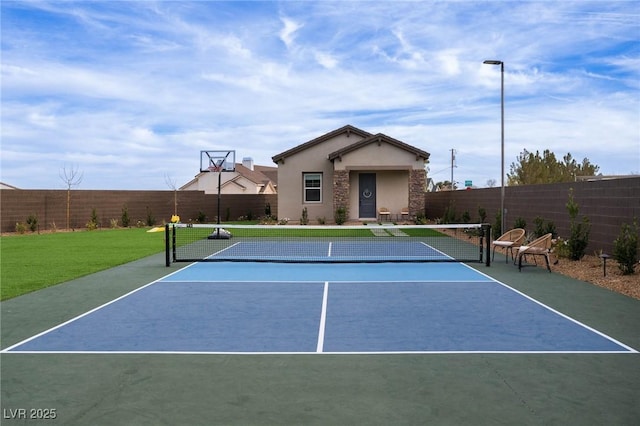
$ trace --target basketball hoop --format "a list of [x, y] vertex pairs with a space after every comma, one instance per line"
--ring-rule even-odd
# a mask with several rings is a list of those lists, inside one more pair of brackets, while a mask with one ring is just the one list
[[220, 165], [212, 165], [208, 167], [209, 172], [221, 172], [222, 170], [222, 164]]

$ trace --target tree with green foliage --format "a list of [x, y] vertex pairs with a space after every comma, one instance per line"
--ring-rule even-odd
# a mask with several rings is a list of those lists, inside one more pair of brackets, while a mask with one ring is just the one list
[[623, 275], [633, 274], [635, 266], [638, 264], [638, 246], [640, 230], [637, 220], [635, 218], [632, 225], [624, 223], [622, 224], [619, 236], [614, 242], [614, 257], [618, 263], [618, 266]]
[[595, 176], [600, 167], [591, 163], [586, 157], [579, 164], [569, 152], [563, 157], [561, 161], [557, 159], [554, 153], [548, 150], [544, 150], [541, 156], [538, 150], [534, 153], [529, 152], [525, 149], [519, 154], [517, 162], [511, 163], [510, 171], [507, 175], [508, 185], [512, 186], [517, 185], [568, 182], [575, 181], [577, 176]]
[[585, 254], [589, 239], [590, 229], [590, 220], [585, 216], [583, 216], [582, 221], [578, 222], [577, 218], [579, 211], [579, 206], [577, 202], [575, 202], [573, 195], [573, 187], [569, 191], [569, 199], [566, 205], [566, 207], [570, 217], [570, 235], [567, 241], [569, 249], [569, 256], [571, 260], [580, 260]]

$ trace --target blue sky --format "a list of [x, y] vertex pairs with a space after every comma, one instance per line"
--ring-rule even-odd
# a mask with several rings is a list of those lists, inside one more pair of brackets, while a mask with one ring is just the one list
[[181, 186], [199, 172], [199, 151], [205, 149], [236, 149], [237, 159], [252, 157], [257, 164], [274, 166], [272, 156], [349, 123], [372, 133], [383, 133], [431, 153], [428, 175], [436, 181], [450, 180], [451, 149], [457, 150], [453, 180], [485, 187], [490, 180], [500, 183], [500, 67], [481, 64], [487, 58], [505, 62], [505, 165], [507, 173], [521, 151], [551, 150], [559, 158], [569, 152], [579, 161], [586, 157], [605, 174], [640, 174], [640, 3], [635, 1], [487, 1], [385, 2], [343, 1], [221, 2], [207, 1], [1, 1], [2, 18], [2, 181], [24, 189], [65, 188], [60, 171], [75, 168], [84, 174], [79, 189], [169, 189], [167, 180]]

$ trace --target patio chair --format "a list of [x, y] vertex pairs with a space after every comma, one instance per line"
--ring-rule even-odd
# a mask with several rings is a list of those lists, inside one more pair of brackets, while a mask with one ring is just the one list
[[508, 231], [492, 242], [493, 254], [492, 262], [495, 257], [495, 252], [496, 248], [504, 249], [506, 259], [504, 260], [508, 263], [509, 254], [510, 252], [515, 264], [516, 257], [515, 259], [514, 249], [521, 246], [525, 239], [525, 230], [521, 228], [515, 228]]
[[523, 257], [530, 256], [534, 256], [534, 261], [536, 256], [541, 256], [545, 258], [547, 268], [551, 273], [550, 262], [550, 255], [552, 243], [552, 233], [547, 234], [542, 236], [528, 244], [520, 246], [518, 250], [517, 258], [519, 271], [521, 271], [523, 264], [522, 266]]
[[407, 207], [403, 207], [400, 213], [401, 219], [407, 219], [407, 221], [410, 217], [409, 208]]
[[390, 210], [385, 207], [380, 207], [378, 211], [379, 217], [379, 218], [382, 222], [384, 220], [389, 221], [391, 217], [391, 213]]

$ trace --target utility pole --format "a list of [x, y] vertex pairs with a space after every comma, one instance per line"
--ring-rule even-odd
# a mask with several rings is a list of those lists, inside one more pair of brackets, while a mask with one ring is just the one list
[[455, 156], [456, 150], [452, 148], [451, 150], [450, 148], [451, 154], [451, 190], [454, 190], [454, 178]]

